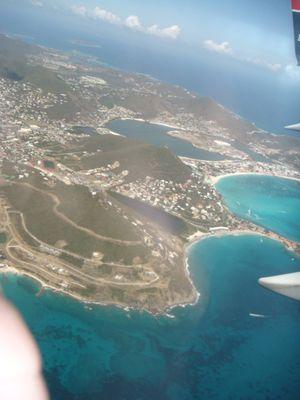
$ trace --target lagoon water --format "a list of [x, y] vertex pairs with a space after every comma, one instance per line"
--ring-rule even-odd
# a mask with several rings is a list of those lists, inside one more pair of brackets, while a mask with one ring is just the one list
[[300, 242], [300, 182], [295, 180], [285, 179], [262, 175], [237, 175], [223, 178], [217, 183], [216, 188], [223, 197], [229, 209], [239, 216], [280, 234], [285, 237]]
[[[29, 279], [10, 275], [2, 278], [2, 286], [7, 297], [13, 301], [23, 313], [42, 349], [46, 377], [54, 400], [85, 400], [89, 399], [118, 400], [154, 400], [237, 399], [296, 399], [300, 390], [300, 349], [299, 342], [300, 320], [300, 303], [278, 295], [259, 286], [256, 281], [260, 276], [298, 271], [300, 266], [300, 260], [277, 242], [257, 236], [226, 236], [228, 237], [207, 239], [190, 248], [189, 260], [194, 281], [201, 294], [200, 302], [195, 306], [173, 310], [174, 320], [166, 317], [155, 318], [142, 313], [134, 312], [129, 313], [109, 307], [93, 307], [89, 311], [81, 304], [64, 296], [47, 291], [40, 297], [35, 297], [39, 287]], [[248, 314], [261, 314], [266, 318], [255, 318]]]
[[189, 157], [201, 160], [209, 160], [216, 161], [226, 159], [220, 154], [195, 147], [191, 143], [179, 138], [168, 135], [168, 132], [172, 130], [172, 128], [161, 125], [135, 120], [127, 120], [117, 119], [110, 122], [106, 125], [107, 128], [114, 132], [133, 139], [141, 140], [147, 143], [161, 147], [167, 146], [174, 154], [184, 157]]
[[148, 219], [157, 224], [165, 231], [174, 235], [182, 235], [187, 233], [187, 226], [184, 221], [180, 218], [169, 213], [168, 213], [161, 209], [150, 205], [142, 201], [124, 196], [118, 193], [112, 193], [111, 195], [126, 206], [132, 209], [137, 213], [142, 215]]

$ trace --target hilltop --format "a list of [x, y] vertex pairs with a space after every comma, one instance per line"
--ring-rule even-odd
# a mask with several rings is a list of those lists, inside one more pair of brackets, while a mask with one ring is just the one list
[[106, 166], [117, 161], [119, 165], [115, 170], [116, 173], [126, 170], [128, 171], [128, 176], [126, 176], [126, 181], [134, 181], [147, 176], [158, 179], [172, 180], [176, 182], [185, 182], [189, 177], [192, 170], [187, 166], [167, 148], [160, 148], [138, 141], [115, 135], [103, 135], [90, 138], [78, 143], [80, 147], [83, 146], [84, 151], [91, 152], [97, 152], [91, 155], [81, 158], [80, 163], [82, 169], [92, 169]]
[[0, 34], [0, 77], [6, 78], [14, 81], [27, 82], [47, 92], [58, 93], [68, 93], [70, 88], [63, 79], [61, 79], [59, 75], [50, 70], [39, 65], [33, 65], [30, 61], [30, 56], [37, 56], [41, 53], [41, 49], [36, 46], [27, 44], [17, 39], [10, 38], [4, 35]]

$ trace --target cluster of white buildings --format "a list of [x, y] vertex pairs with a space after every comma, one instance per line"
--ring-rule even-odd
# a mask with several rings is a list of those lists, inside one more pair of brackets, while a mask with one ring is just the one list
[[159, 207], [170, 213], [180, 216], [192, 222], [207, 226], [216, 226], [226, 222], [228, 218], [228, 214], [224, 209], [219, 197], [212, 186], [203, 182], [203, 178], [194, 176], [185, 183], [177, 183], [173, 181], [161, 180], [148, 177], [130, 183], [126, 183], [115, 188], [116, 191], [131, 198], [135, 198], [155, 207]]

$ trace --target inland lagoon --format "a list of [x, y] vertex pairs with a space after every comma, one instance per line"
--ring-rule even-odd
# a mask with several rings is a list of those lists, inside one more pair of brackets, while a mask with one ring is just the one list
[[194, 158], [195, 159], [217, 161], [227, 158], [216, 152], [212, 152], [193, 146], [190, 142], [170, 135], [167, 133], [176, 129], [163, 125], [161, 125], [132, 119], [117, 119], [110, 122], [105, 127], [114, 132], [130, 138], [139, 140], [160, 147], [168, 147], [172, 152], [178, 156]]

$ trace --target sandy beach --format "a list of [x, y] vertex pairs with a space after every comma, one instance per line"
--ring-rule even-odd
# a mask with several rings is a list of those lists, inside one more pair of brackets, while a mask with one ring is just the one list
[[146, 120], [139, 118], [121, 118], [118, 120], [127, 121], [125, 120], [141, 122], [150, 124], [157, 125], [173, 129], [174, 130], [183, 130], [183, 129], [177, 126], [173, 126], [169, 124], [166, 123], [153, 120]]
[[218, 182], [224, 178], [234, 176], [244, 175], [248, 175], [265, 176], [269, 176], [277, 178], [287, 179], [291, 180], [298, 181], [300, 182], [300, 178], [293, 177], [281, 175], [277, 175], [264, 173], [265, 174], [253, 172], [234, 172], [236, 173], [231, 173], [220, 175], [215, 177], [211, 177], [209, 178], [212, 185], [216, 185]]

